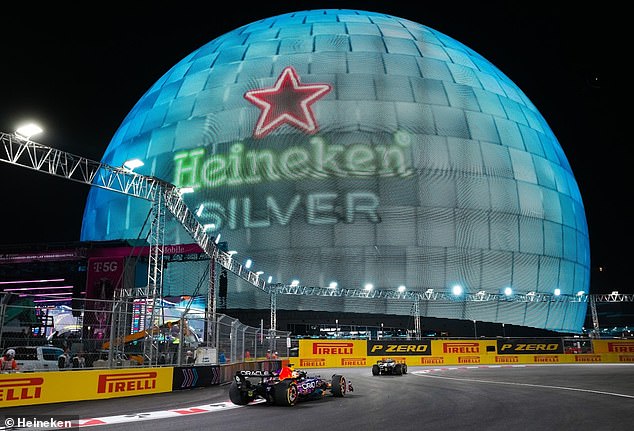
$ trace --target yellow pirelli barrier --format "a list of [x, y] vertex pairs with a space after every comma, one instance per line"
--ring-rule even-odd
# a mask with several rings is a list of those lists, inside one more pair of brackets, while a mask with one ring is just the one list
[[172, 391], [172, 382], [173, 370], [170, 366], [162, 368], [77, 370], [71, 371], [58, 371], [0, 374], [0, 408], [4, 407], [111, 398], [151, 394]]
[[605, 357], [611, 362], [634, 363], [634, 340], [593, 340], [593, 349], [594, 353], [599, 354], [603, 357]]
[[634, 363], [634, 341], [618, 340], [593, 340], [593, 353], [564, 353], [564, 343], [558, 338], [530, 339], [511, 339], [505, 338], [486, 340], [426, 339], [418, 340], [341, 340], [305, 339], [299, 340], [299, 359], [292, 361], [300, 368], [366, 367], [387, 358], [412, 366], [452, 366], [475, 365], [553, 364], [578, 363]]
[[300, 368], [330, 368], [360, 366], [367, 366], [367, 344], [365, 340], [331, 340], [301, 339], [299, 342], [299, 354], [300, 356], [294, 365]]

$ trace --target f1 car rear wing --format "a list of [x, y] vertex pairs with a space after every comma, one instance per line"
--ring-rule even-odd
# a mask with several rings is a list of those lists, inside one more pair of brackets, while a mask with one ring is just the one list
[[268, 378], [277, 377], [278, 373], [274, 371], [264, 370], [240, 370], [236, 372], [235, 376], [241, 380], [249, 378], [259, 378], [263, 379]]

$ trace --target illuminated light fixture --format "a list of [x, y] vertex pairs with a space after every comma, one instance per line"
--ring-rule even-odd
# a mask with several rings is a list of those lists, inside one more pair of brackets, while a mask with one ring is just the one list
[[211, 230], [215, 230], [215, 226], [216, 227], [214, 223], [209, 223], [211, 224], [204, 224], [203, 227], [205, 230], [206, 231]]
[[505, 297], [506, 296], [511, 296], [513, 293], [513, 291], [511, 287], [506, 287], [504, 290]]
[[434, 290], [433, 288], [428, 288], [425, 293], [428, 294], [432, 294]]
[[459, 296], [462, 295], [463, 291], [463, 287], [460, 285], [454, 285], [452, 288], [452, 292], [455, 296]]
[[178, 189], [178, 193], [182, 196], [182, 195], [192, 193], [194, 192], [194, 188], [192, 187], [184, 187]]
[[[196, 216], [199, 217], [201, 216], [202, 212], [204, 209], [204, 204], [201, 204], [198, 208], [196, 212]], [[205, 226], [207, 226], [206, 224]], [[205, 228], [206, 230], [206, 227]]]
[[536, 292], [532, 291], [529, 292], [525, 295], [530, 296], [535, 296], [536, 294]]
[[268, 283], [270, 284], [272, 281], [272, 276], [269, 276], [267, 280], [267, 284]]
[[234, 250], [231, 250], [226, 253], [231, 257], [234, 255], [238, 253], [238, 252]]
[[487, 293], [483, 290], [479, 291], [477, 293], [478, 296], [483, 296]]
[[400, 285], [397, 289], [399, 293], [402, 293], [406, 291], [406, 286], [402, 285]]
[[252, 265], [252, 263], [253, 263], [251, 259], [247, 259], [245, 263], [245, 268], [250, 269]]
[[44, 298], [53, 297], [59, 297], [72, 296], [72, 292], [56, 292], [52, 293], [32, 293], [30, 294], [22, 293], [17, 296], [21, 297], [46, 297]]
[[554, 295], [557, 296], [559, 296], [561, 294], [561, 290], [558, 288], [557, 287], [554, 291]]
[[11, 288], [7, 288], [3, 290], [6, 292], [20, 292], [31, 291], [54, 290], [67, 289], [71, 289], [74, 287], [71, 285], [68, 285], [64, 286], [48, 286], [37, 287], [35, 286], [31, 287]]
[[370, 291], [374, 288], [373, 284], [369, 283], [368, 283], [364, 286], [364, 290], [369, 291]]
[[16, 132], [15, 132], [17, 136], [26, 140], [29, 140], [31, 136], [33, 136], [43, 132], [43, 129], [39, 126], [33, 123], [29, 123], [21, 126], [17, 128]]
[[256, 274], [257, 277], [258, 275], [258, 277], [264, 273], [263, 271], [258, 271], [254, 274]]
[[8, 281], [0, 281], [0, 285], [11, 284], [15, 284], [36, 283], [58, 282], [64, 281], [66, 280], [62, 278], [60, 279], [52, 279], [32, 280], [28, 280]]
[[55, 302], [57, 303], [62, 302], [68, 302], [72, 301], [72, 298], [68, 298], [64, 299], [58, 298], [60, 299], [45, 299], [33, 300], [34, 303], [38, 303]]
[[218, 244], [220, 240], [221, 234], [218, 234], [215, 239], [214, 241], [216, 245], [217, 244]]
[[586, 293], [582, 290], [581, 290], [577, 292], [577, 296], [582, 296]]
[[137, 168], [144, 166], [144, 162], [139, 159], [131, 159], [124, 162], [123, 165], [124, 168], [130, 171], [132, 171]]
[[620, 293], [617, 291], [613, 291], [612, 290], [611, 295], [617, 295]]
[[336, 289], [338, 285], [338, 283], [334, 281], [330, 282], [330, 283], [328, 287], [331, 289]]
[[299, 285], [299, 280], [292, 280], [291, 285], [293, 287], [295, 287]]

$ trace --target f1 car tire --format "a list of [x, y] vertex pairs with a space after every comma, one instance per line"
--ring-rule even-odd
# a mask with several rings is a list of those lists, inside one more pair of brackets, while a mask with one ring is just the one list
[[407, 374], [408, 369], [407, 368], [407, 364], [402, 364], [402, 372], [403, 374]]
[[402, 375], [403, 373], [402, 364], [396, 364], [394, 367], [394, 374], [397, 375]]
[[236, 382], [232, 382], [229, 389], [229, 395], [230, 399], [234, 404], [239, 405], [246, 405], [255, 399], [250, 397], [247, 393], [241, 391]]
[[334, 374], [332, 377], [331, 390], [334, 397], [344, 397], [348, 389], [346, 380], [343, 376]]
[[375, 365], [372, 365], [372, 375], [375, 376], [379, 375], [380, 374], [380, 370], [378, 365], [377, 364], [373, 364]]
[[299, 396], [298, 391], [297, 384], [294, 380], [290, 379], [286, 379], [279, 382], [273, 388], [273, 397], [275, 405], [286, 406], [292, 406], [296, 404]]

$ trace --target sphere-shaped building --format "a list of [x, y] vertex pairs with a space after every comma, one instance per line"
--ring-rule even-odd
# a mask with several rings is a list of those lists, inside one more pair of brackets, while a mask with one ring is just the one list
[[[101, 161], [117, 167], [134, 158], [145, 162], [137, 171], [194, 190], [183, 198], [211, 236], [218, 236], [274, 282], [326, 287], [335, 281], [339, 288], [363, 289], [370, 282], [376, 290], [404, 288], [421, 292], [445, 292], [460, 284], [467, 293], [499, 293], [509, 287], [516, 293], [575, 295], [589, 290], [589, 238], [582, 199], [568, 160], [546, 121], [524, 93], [494, 65], [468, 47], [446, 35], [416, 22], [380, 13], [354, 10], [310, 10], [271, 17], [237, 28], [194, 51], [165, 73], [142, 97], [121, 124]], [[586, 312], [585, 302], [553, 301], [534, 303], [512, 301], [426, 302], [420, 310], [424, 316], [499, 322], [567, 332], [581, 332]], [[87, 199], [81, 239], [95, 241], [137, 238], [148, 214], [149, 202], [94, 188]], [[277, 309], [400, 314], [411, 313], [411, 304], [399, 300], [312, 296], [285, 296], [277, 298]], [[229, 285], [227, 308], [269, 308], [269, 296], [239, 279]], [[189, 243], [193, 240], [177, 229], [166, 229], [166, 244]]]

